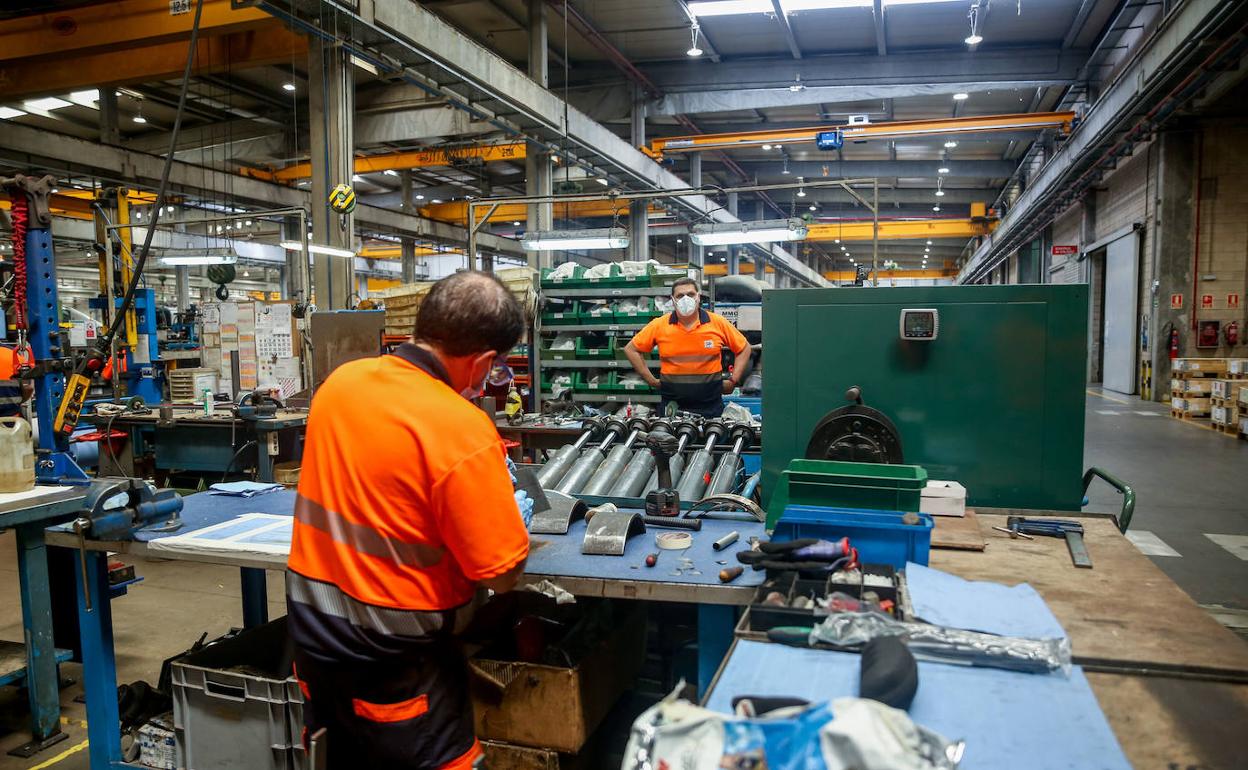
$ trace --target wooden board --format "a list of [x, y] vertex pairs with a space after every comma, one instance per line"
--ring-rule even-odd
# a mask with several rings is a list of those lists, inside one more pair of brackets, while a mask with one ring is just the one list
[[931, 548], [938, 548], [983, 551], [986, 545], [976, 512], [968, 508], [963, 517], [946, 516], [934, 516], [935, 525], [932, 533]]
[[1195, 768], [1243, 768], [1248, 754], [1248, 742], [1243, 729], [1248, 723], [1248, 686], [1225, 683], [1088, 672], [1087, 678], [1125, 754], [1134, 767], [1183, 770]]
[[[1031, 540], [1013, 539], [990, 528], [1005, 525], [1005, 516], [979, 513], [981, 529], [988, 544], [984, 551], [932, 550], [931, 566], [970, 579], [1012, 584], [1028, 582], [1042, 595], [1071, 638], [1075, 657], [1135, 664], [1215, 668], [1237, 673], [1248, 672], [1248, 644], [1213, 619], [1120, 533], [1109, 518], [1080, 517], [1093, 569], [1074, 568], [1064, 539], [1041, 537]], [[1071, 518], [1068, 512], [1026, 511], [1026, 516]]]

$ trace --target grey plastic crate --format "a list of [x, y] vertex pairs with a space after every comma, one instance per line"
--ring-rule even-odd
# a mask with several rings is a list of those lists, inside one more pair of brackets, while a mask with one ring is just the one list
[[304, 726], [303, 715], [304, 696], [296, 680], [292, 678], [286, 684], [288, 722], [292, 747], [290, 754], [293, 770], [305, 770], [306, 764], [306, 752], [303, 745], [303, 730]]
[[[302, 698], [295, 679], [291, 676], [285, 617], [175, 661], [171, 668], [175, 736], [177, 741], [180, 768], [187, 770], [290, 770], [304, 766], [294, 755], [303, 753], [299, 740], [302, 723]], [[292, 692], [299, 696], [299, 727], [292, 726], [289, 699]]]

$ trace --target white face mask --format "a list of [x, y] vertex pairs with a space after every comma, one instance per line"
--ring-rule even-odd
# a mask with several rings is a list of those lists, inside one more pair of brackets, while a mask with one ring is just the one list
[[686, 295], [675, 299], [674, 304], [678, 315], [683, 316], [688, 316], [694, 313], [697, 307], [697, 301], [695, 297], [690, 295]]

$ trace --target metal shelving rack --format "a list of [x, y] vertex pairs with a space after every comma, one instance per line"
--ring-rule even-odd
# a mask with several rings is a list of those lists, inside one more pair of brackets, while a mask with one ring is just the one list
[[[562, 332], [611, 332], [617, 335], [639, 331], [646, 323], [577, 324], [542, 327], [540, 307], [543, 299], [598, 299], [615, 300], [628, 298], [668, 296], [671, 291], [670, 287], [542, 288], [539, 275], [534, 278], [539, 299], [539, 309], [534, 318], [532, 365], [532, 380], [538, 412], [549, 394], [541, 390], [543, 370], [578, 369], [612, 369], [632, 371], [632, 366], [627, 360], [611, 359], [557, 361], [542, 361], [540, 347], [543, 334], [556, 334]], [[638, 403], [657, 404], [660, 400], [659, 394], [650, 392], [627, 393], [623, 392], [589, 393], [572, 393], [572, 401], [579, 403]], [[651, 369], [659, 368], [659, 360], [646, 360]]]

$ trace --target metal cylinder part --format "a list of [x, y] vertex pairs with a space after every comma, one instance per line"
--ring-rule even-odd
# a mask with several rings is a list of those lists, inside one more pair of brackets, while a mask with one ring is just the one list
[[739, 457], [745, 441], [745, 436], [738, 436], [731, 451], [722, 455], [716, 467], [710, 483], [705, 492], [706, 496], [732, 491], [735, 486], [735, 482], [741, 462]]
[[606, 496], [631, 458], [632, 454], [631, 448], [626, 444], [613, 448], [589, 480], [581, 490], [579, 494], [597, 496]]
[[656, 462], [652, 453], [646, 447], [636, 451], [627, 465], [616, 481], [609, 493], [613, 497], [624, 497], [635, 498], [640, 497], [651, 475], [655, 472]]
[[709, 425], [706, 431], [706, 440], [704, 446], [696, 451], [690, 459], [677, 486], [677, 492], [681, 501], [695, 502], [702, 499], [710, 479], [709, 477], [714, 465], [712, 450], [716, 442], [723, 432], [723, 425]]
[[555, 491], [571, 495], [579, 493], [604, 460], [604, 453], [600, 447], [591, 447], [584, 451], [555, 487]]
[[591, 427], [583, 433], [574, 443], [563, 446], [556, 453], [538, 472], [536, 476], [540, 486], [545, 489], [552, 488], [560, 481], [579, 456], [582, 449], [589, 440], [595, 428]]

